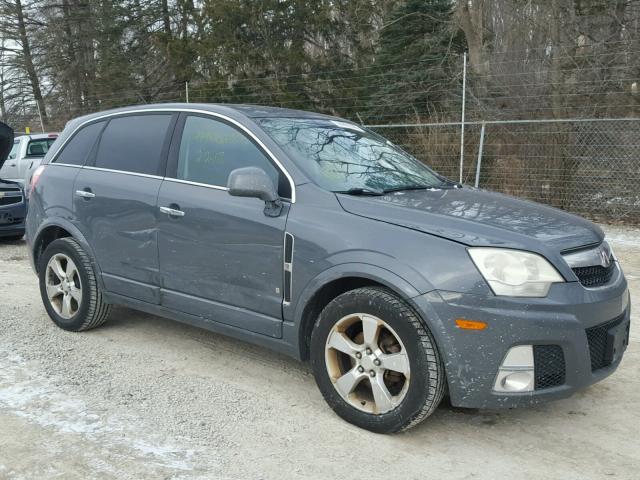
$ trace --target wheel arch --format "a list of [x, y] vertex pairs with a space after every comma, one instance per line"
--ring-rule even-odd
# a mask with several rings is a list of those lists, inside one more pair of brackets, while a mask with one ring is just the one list
[[317, 318], [324, 307], [336, 297], [348, 291], [367, 286], [378, 286], [388, 289], [410, 304], [415, 309], [415, 305], [409, 300], [421, 293], [412, 285], [396, 274], [383, 268], [367, 264], [342, 264], [325, 271], [309, 283], [301, 295], [297, 305], [295, 317], [295, 338], [291, 340], [297, 342], [300, 360], [309, 360], [309, 346], [311, 334]]
[[97, 267], [92, 249], [83, 234], [70, 222], [60, 218], [49, 219], [40, 226], [31, 245], [34, 266], [37, 274], [38, 271], [39, 259], [42, 254], [50, 243], [57, 239], [68, 237], [74, 238], [88, 254], [94, 267]]

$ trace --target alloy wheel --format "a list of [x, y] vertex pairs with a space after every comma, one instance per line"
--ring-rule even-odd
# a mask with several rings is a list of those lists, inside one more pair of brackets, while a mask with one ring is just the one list
[[336, 390], [345, 401], [357, 409], [374, 414], [382, 414], [393, 410], [402, 402], [408, 390], [410, 379], [410, 362], [405, 348], [397, 333], [383, 320], [370, 314], [356, 313], [345, 316], [334, 325], [327, 338], [325, 349], [325, 360], [327, 371]]
[[46, 277], [45, 281], [47, 296], [52, 307], [59, 316], [66, 320], [71, 319], [79, 310], [82, 300], [82, 285], [79, 273], [75, 264], [71, 258], [64, 254], [58, 253], [51, 257], [47, 265], [45, 273]]

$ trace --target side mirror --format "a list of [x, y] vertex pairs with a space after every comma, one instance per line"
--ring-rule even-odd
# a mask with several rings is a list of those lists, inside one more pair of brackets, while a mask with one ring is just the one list
[[265, 202], [265, 215], [275, 217], [279, 216], [282, 210], [282, 204], [272, 180], [262, 168], [254, 167], [244, 167], [232, 171], [229, 176], [228, 181], [228, 193], [233, 196], [244, 197], [259, 198]]

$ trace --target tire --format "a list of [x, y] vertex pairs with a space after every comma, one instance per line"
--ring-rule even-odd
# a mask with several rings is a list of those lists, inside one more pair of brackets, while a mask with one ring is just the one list
[[[346, 421], [367, 430], [378, 433], [393, 433], [408, 429], [418, 424], [434, 412], [444, 396], [446, 383], [444, 367], [432, 335], [409, 305], [387, 289], [379, 287], [366, 287], [347, 292], [335, 298], [322, 311], [314, 327], [311, 338], [311, 362], [314, 375], [319, 388], [329, 406]], [[373, 342], [365, 343], [365, 327], [369, 332], [378, 331], [377, 336]], [[388, 361], [393, 353], [404, 354], [403, 362], [392, 364]], [[375, 389], [380, 396], [375, 396], [373, 382], [383, 382], [389, 397], [380, 393], [385, 391], [380, 387]], [[349, 350], [348, 354], [342, 353], [344, 334], [352, 341], [344, 350]], [[343, 387], [341, 394], [338, 387], [343, 379], [347, 379], [347, 387]], [[397, 337], [397, 344], [389, 341], [391, 336]], [[350, 390], [352, 382], [356, 382], [355, 390]], [[340, 344], [338, 349], [332, 348], [333, 344]], [[394, 366], [390, 370], [384, 366]]]
[[[38, 268], [41, 297], [47, 313], [56, 325], [65, 330], [78, 332], [98, 327], [107, 320], [112, 306], [105, 302], [89, 257], [76, 240], [67, 236], [50, 243], [40, 258]], [[62, 280], [54, 270], [54, 263], [49, 263], [59, 259], [64, 270], [69, 273], [69, 262], [64, 263], [63, 258], [70, 259], [75, 267], [74, 272], [67, 278], [72, 278], [65, 286], [71, 297], [70, 307], [66, 312], [63, 306], [66, 295], [62, 291], [62, 281], [55, 286], [56, 280]], [[50, 300], [48, 287], [53, 292], [57, 286], [60, 291], [54, 300]]]

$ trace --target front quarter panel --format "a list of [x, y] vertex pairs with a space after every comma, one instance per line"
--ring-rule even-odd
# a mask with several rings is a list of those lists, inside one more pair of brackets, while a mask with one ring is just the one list
[[437, 289], [486, 295], [491, 292], [468, 256], [465, 246], [454, 242], [398, 226], [354, 215], [344, 211], [332, 193], [323, 191], [309, 183], [298, 187], [299, 201], [292, 207], [287, 224], [287, 231], [295, 236], [293, 263], [293, 284], [291, 305], [285, 305], [283, 311], [284, 321], [298, 322], [305, 303], [315, 291], [332, 279], [349, 276], [367, 278], [389, 286], [404, 297], [409, 298]]

